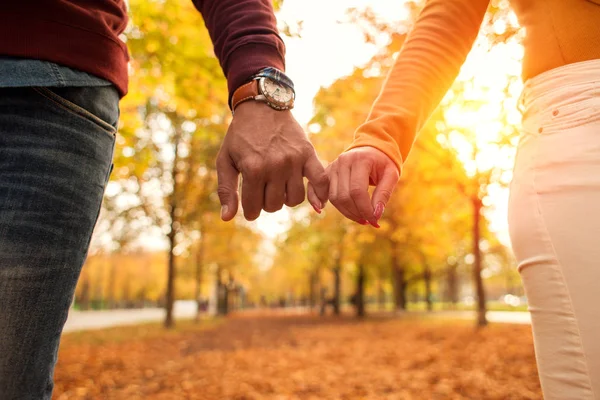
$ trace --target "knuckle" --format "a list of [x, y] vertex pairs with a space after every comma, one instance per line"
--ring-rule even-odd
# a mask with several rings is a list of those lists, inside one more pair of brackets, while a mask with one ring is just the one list
[[276, 174], [278, 174], [285, 170], [289, 170], [292, 165], [292, 159], [291, 155], [288, 154], [284, 155], [279, 155], [272, 157], [268, 163], [270, 172]]
[[227, 157], [221, 152], [219, 152], [219, 154], [217, 156], [215, 164], [216, 164], [217, 170], [219, 170], [225, 167], [227, 162]]
[[299, 148], [298, 148], [300, 153], [305, 155], [305, 156], [309, 157], [316, 153], [314, 147], [310, 141], [307, 140], [300, 144]]
[[262, 162], [259, 160], [250, 160], [243, 163], [242, 172], [245, 177], [252, 180], [257, 180], [261, 178], [264, 174], [264, 170]]
[[353, 202], [350, 196], [348, 195], [341, 195], [340, 197], [339, 195], [337, 200], [341, 205], [348, 206], [353, 203]]
[[338, 197], [337, 193], [330, 191], [328, 196], [330, 201], [335, 204], [336, 203], [338, 202]]
[[381, 189], [380, 194], [386, 201], [390, 199], [392, 195], [392, 191], [388, 189]]
[[327, 173], [323, 172], [323, 173], [318, 174], [313, 183], [315, 187], [325, 187], [329, 185], [329, 177]]
[[356, 154], [352, 152], [345, 152], [340, 155], [338, 159], [341, 162], [339, 163], [347, 164], [351, 163], [355, 158]]
[[218, 196], [221, 200], [228, 199], [231, 194], [229, 189], [224, 186], [220, 185], [217, 190], [217, 191]]
[[295, 154], [291, 153], [287, 153], [283, 155], [282, 158], [283, 165], [287, 167], [291, 167], [298, 158]]
[[361, 197], [364, 193], [363, 189], [362, 189], [359, 187], [352, 187], [350, 190], [350, 197], [352, 198], [356, 198]]

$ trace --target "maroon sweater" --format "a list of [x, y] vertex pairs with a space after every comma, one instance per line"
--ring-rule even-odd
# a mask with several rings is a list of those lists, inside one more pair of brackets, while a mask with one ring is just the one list
[[[0, 55], [46, 60], [90, 73], [108, 80], [115, 84], [123, 97], [127, 92], [127, 69], [128, 55], [126, 45], [118, 38], [127, 25], [127, 15], [124, 0], [7, 0], [0, 8]], [[285, 47], [278, 33], [270, 0], [193, 0], [196, 7], [202, 14], [214, 45], [215, 53], [227, 78], [230, 94], [258, 70], [270, 66], [283, 70]]]

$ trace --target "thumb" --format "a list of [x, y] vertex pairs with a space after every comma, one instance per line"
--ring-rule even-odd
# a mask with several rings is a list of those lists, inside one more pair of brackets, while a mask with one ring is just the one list
[[239, 199], [238, 189], [239, 173], [227, 155], [219, 158], [217, 162], [218, 190], [217, 190], [221, 205], [221, 217], [223, 221], [230, 221], [236, 214], [238, 209]]
[[377, 183], [372, 198], [372, 205], [374, 209], [374, 216], [378, 221], [383, 214], [385, 207], [390, 199], [392, 194], [399, 179], [399, 173], [395, 165], [389, 163], [385, 168], [381, 178]]
[[313, 150], [312, 154], [308, 159], [304, 165], [303, 174], [309, 181], [312, 184], [309, 193], [314, 192], [320, 201], [322, 209], [328, 200], [329, 190], [329, 178], [325, 170], [325, 169]]

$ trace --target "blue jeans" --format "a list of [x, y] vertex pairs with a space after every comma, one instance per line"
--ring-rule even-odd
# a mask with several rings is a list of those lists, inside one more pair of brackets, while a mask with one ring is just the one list
[[0, 400], [50, 399], [53, 387], [53, 374], [61, 334], [73, 297], [76, 284], [84, 262], [111, 168], [118, 114], [118, 93], [112, 86], [48, 88], [44, 87], [0, 88]]

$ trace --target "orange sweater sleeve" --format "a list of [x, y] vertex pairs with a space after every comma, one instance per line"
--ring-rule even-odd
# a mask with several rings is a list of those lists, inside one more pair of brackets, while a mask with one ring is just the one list
[[387, 77], [379, 96], [374, 103], [367, 119], [356, 131], [354, 140], [348, 150], [357, 147], [370, 146], [378, 149], [388, 155], [396, 164], [400, 171], [403, 162], [406, 158], [418, 133], [444, 96], [455, 79], [478, 34], [489, 0], [428, 0]]

